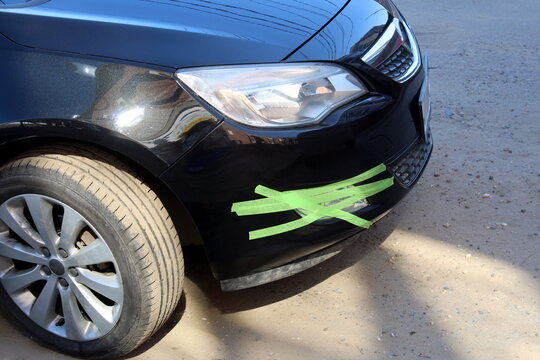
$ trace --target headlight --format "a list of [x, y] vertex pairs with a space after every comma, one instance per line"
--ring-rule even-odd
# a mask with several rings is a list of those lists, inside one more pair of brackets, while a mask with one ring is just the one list
[[365, 85], [347, 70], [337, 65], [318, 63], [292, 63], [288, 64], [275, 64], [208, 67], [185, 69], [178, 70], [176, 75], [182, 84], [190, 89], [222, 114], [235, 121], [254, 127], [288, 127], [319, 122], [331, 111], [344, 104], [367, 93]]

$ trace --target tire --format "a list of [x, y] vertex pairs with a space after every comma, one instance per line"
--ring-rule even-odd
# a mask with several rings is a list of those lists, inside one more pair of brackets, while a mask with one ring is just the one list
[[60, 144], [34, 149], [0, 167], [0, 304], [7, 317], [41, 343], [65, 354], [95, 358], [114, 358], [128, 354], [160, 328], [177, 306], [183, 288], [184, 266], [180, 242], [172, 220], [158, 197], [134, 172], [116, 158], [104, 152], [84, 146]]

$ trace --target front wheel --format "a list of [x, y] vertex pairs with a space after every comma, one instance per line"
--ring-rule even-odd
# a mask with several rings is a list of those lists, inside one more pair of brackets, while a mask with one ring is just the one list
[[157, 195], [127, 167], [115, 158], [103, 152], [80, 146], [59, 145], [33, 150], [0, 167], [0, 303], [8, 317], [32, 334], [38, 341], [61, 352], [82, 357], [118, 357], [130, 352], [155, 332], [168, 318], [176, 306], [182, 292], [183, 274], [183, 260], [179, 239], [171, 219]]

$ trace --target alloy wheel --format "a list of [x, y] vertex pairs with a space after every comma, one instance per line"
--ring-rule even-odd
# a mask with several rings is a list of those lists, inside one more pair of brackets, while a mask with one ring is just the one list
[[0, 205], [0, 285], [18, 307], [36, 324], [54, 334], [74, 341], [88, 341], [100, 338], [110, 332], [118, 322], [122, 309], [124, 297], [122, 278], [113, 254], [105, 241], [88, 220], [72, 208], [62, 202], [46, 196], [31, 194], [14, 196]]

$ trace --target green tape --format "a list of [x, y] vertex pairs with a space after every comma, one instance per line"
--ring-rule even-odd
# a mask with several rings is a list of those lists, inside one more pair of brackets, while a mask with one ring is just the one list
[[[239, 216], [252, 215], [277, 212], [290, 210], [298, 208], [297, 204], [282, 201], [273, 197], [237, 203], [233, 204], [232, 212], [236, 212]], [[324, 193], [312, 196], [311, 201], [317, 203], [322, 203], [350, 197], [354, 196], [357, 200], [353, 202], [369, 197], [381, 191], [379, 187], [388, 185], [388, 179], [372, 183]], [[302, 189], [297, 191], [289, 191], [281, 192], [281, 194], [286, 195], [293, 193], [306, 198]]]
[[[355, 215], [342, 210], [344, 208], [356, 202], [383, 191], [393, 185], [393, 177], [366, 184], [354, 186], [353, 185], [371, 178], [385, 171], [386, 165], [382, 164], [370, 170], [351, 178], [324, 186], [307, 189], [285, 191], [281, 192], [259, 185], [254, 192], [266, 198], [242, 202], [234, 203], [231, 210], [241, 216], [271, 213], [299, 209], [307, 214], [298, 219], [287, 223], [249, 232], [249, 240], [266, 237], [294, 230], [310, 224], [324, 217], [338, 218], [360, 227], [369, 228], [372, 223]], [[326, 202], [338, 202], [329, 206], [322, 205]]]
[[[383, 164], [382, 164], [352, 178], [320, 187], [300, 190], [285, 191], [284, 194], [292, 193], [296, 193], [306, 197], [310, 197], [332, 192], [338, 189], [344, 188], [369, 179], [385, 171], [387, 167]], [[271, 198], [260, 199], [235, 203], [233, 204], [232, 211], [237, 213], [239, 216], [248, 215], [261, 214], [271, 212], [276, 212], [290, 210], [298, 207], [290, 207], [287, 203], [282, 203]], [[337, 193], [338, 197], [331, 197], [327, 200], [323, 200], [319, 202], [329, 201], [345, 197]], [[276, 210], [270, 211], [275, 208]]]

